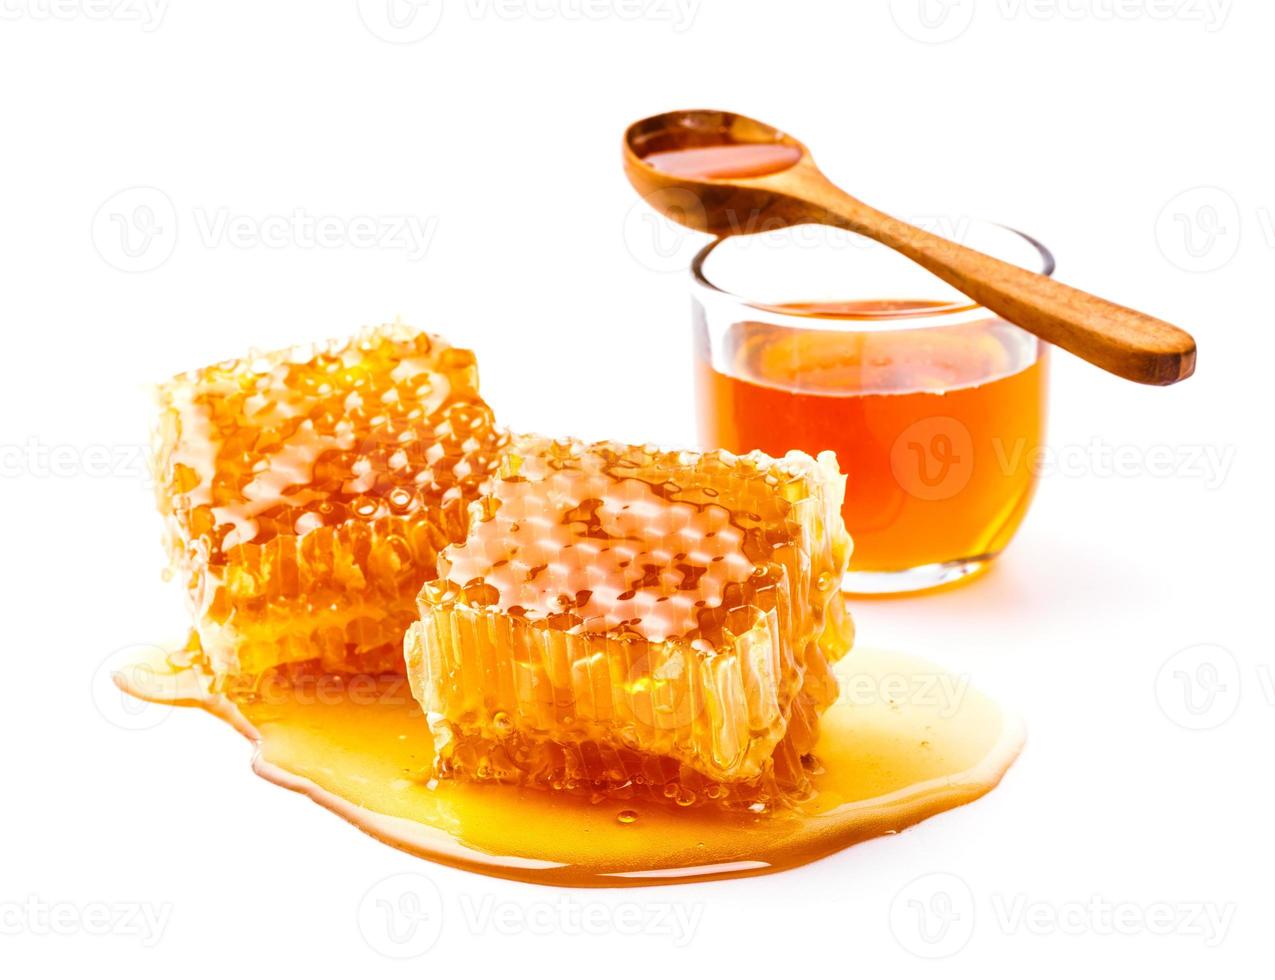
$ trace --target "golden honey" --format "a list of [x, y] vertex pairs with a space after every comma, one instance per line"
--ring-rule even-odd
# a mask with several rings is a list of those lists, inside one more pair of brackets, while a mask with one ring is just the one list
[[250, 356], [181, 375], [160, 387], [154, 465], [172, 567], [186, 587], [203, 649], [217, 674], [254, 674], [281, 664], [316, 662], [324, 669], [363, 672], [402, 671], [402, 636], [415, 617], [413, 600], [422, 582], [433, 576], [438, 550], [465, 535], [468, 507], [495, 465], [503, 440], [478, 392], [475, 356], [434, 336], [396, 324], [365, 330], [350, 340]]
[[839, 515], [844, 483], [833, 457], [698, 454], [608, 443], [587, 444], [524, 437], [514, 440], [464, 542], [447, 547], [439, 558], [439, 577], [420, 593], [421, 624], [409, 634], [406, 651], [409, 677], [434, 734], [439, 777], [512, 782], [615, 799], [656, 795], [685, 806], [707, 802], [761, 807], [805, 790], [819, 715], [837, 695], [828, 667], [849, 649], [854, 634], [838, 586], [851, 548]]
[[[1046, 400], [1046, 348], [1032, 337], [1025, 343], [1016, 329], [993, 317], [952, 328], [848, 330], [789, 327], [755, 321], [734, 322], [723, 339], [717, 364], [700, 350], [696, 364], [701, 442], [733, 451], [833, 450], [848, 478], [843, 517], [855, 544], [850, 572], [893, 572], [960, 559], [985, 560], [1002, 552], [1026, 515], [1037, 481], [1032, 463], [1044, 439]], [[937, 305], [909, 300], [787, 304], [773, 308], [780, 313], [832, 320], [888, 320], [897, 308], [905, 312]]]
[[155, 461], [173, 565], [188, 586], [197, 627], [185, 649], [120, 675], [121, 687], [143, 699], [204, 707], [257, 742], [256, 771], [307, 795], [380, 839], [417, 855], [498, 876], [569, 885], [653, 884], [755, 874], [797, 865], [974, 799], [996, 785], [1022, 745], [1021, 726], [964, 683], [937, 684], [959, 696], [937, 704], [898, 699], [898, 679], [958, 680], [911, 658], [857, 651], [839, 587], [851, 547], [840, 515], [844, 483], [833, 456], [669, 452], [649, 447], [506, 436], [478, 394], [473, 354], [398, 325], [366, 331], [350, 342], [252, 357], [181, 376], [163, 387]]
[[226, 692], [199, 660], [183, 654], [122, 670], [116, 680], [126, 691], [149, 700], [200, 707], [229, 722], [257, 744], [252, 767], [260, 776], [312, 799], [378, 839], [419, 857], [494, 876], [562, 886], [615, 886], [669, 884], [762, 874], [804, 864], [868, 839], [896, 833], [940, 812], [969, 803], [993, 789], [1019, 753], [1023, 739], [1022, 724], [961, 678], [910, 657], [858, 648], [835, 667], [843, 693], [823, 716], [809, 794], [798, 804], [761, 813], [712, 807], [684, 808], [659, 800], [592, 802], [584, 797], [501, 783], [433, 779], [433, 739], [403, 678], [324, 676], [306, 681], [278, 678]]
[[777, 143], [727, 143], [704, 146], [695, 146], [655, 152], [643, 157], [644, 162], [657, 169], [675, 176], [696, 179], [754, 178], [778, 172], [793, 166], [803, 155], [797, 147]]

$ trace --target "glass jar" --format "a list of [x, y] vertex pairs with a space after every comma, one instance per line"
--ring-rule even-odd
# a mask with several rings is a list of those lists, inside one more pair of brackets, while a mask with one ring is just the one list
[[[1048, 345], [978, 305], [902, 255], [863, 237], [822, 226], [798, 226], [779, 231], [714, 240], [697, 255], [692, 265], [697, 414], [702, 445], [743, 453], [757, 448], [777, 457], [792, 449], [835, 452], [848, 481], [843, 516], [856, 545], [843, 586], [847, 591], [878, 594], [914, 591], [951, 583], [982, 569], [1006, 547], [1026, 514], [1034, 489], [1045, 434]], [[1049, 276], [1055, 267], [1051, 254], [1035, 240], [999, 225], [965, 220], [944, 234], [981, 251]]]

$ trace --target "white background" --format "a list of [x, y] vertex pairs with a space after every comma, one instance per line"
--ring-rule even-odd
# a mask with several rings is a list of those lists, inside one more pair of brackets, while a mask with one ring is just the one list
[[[8, 975], [362, 975], [370, 969], [417, 976], [676, 973], [925, 976], [943, 968], [978, 976], [1071, 976], [1083, 965], [1168, 976], [1251, 976], [1269, 959], [1272, 859], [1270, 755], [1272, 729], [1270, 363], [1275, 350], [1269, 283], [1275, 244], [1270, 103], [1275, 7], [1260, 0], [975, 0], [872, 2], [433, 0], [393, 29], [383, 1], [134, 5], [124, 0], [6, 0], [0, 7], [0, 301], [5, 343], [0, 589], [4, 619], [0, 968]], [[618, 167], [623, 125], [653, 111], [699, 105], [738, 109], [787, 128], [812, 145], [823, 168], [869, 202], [907, 216], [952, 221], [976, 214], [1028, 229], [1056, 251], [1061, 279], [1187, 325], [1200, 340], [1199, 376], [1172, 390], [1140, 389], [1059, 354], [1054, 361], [1050, 470], [1024, 529], [993, 574], [969, 587], [926, 598], [854, 603], [862, 640], [938, 659], [1021, 709], [1030, 744], [1000, 789], [976, 804], [792, 872], [742, 881], [618, 892], [569, 891], [506, 883], [423, 863], [378, 844], [314, 805], [250, 775], [248, 743], [207, 715], [176, 711], [148, 731], [128, 731], [93, 677], [113, 651], [180, 635], [182, 600], [160, 581], [159, 525], [134, 450], [146, 440], [148, 382], [248, 349], [332, 336], [399, 315], [478, 350], [486, 396], [513, 427], [680, 444], [694, 439], [690, 397], [685, 235], [656, 239]], [[401, 892], [401, 872], [435, 915], [410, 944], [395, 947], [360, 912], [360, 900]], [[939, 899], [957, 916], [943, 945], [921, 940], [908, 901]], [[364, 230], [390, 232], [407, 215], [428, 232], [423, 256], [401, 236], [367, 245]], [[1189, 711], [1180, 672], [1214, 684], [1211, 712]], [[117, 919], [134, 906], [168, 918], [148, 935]], [[1223, 936], [1185, 920], [1196, 905], [1231, 918]], [[335, 220], [336, 239], [313, 244], [303, 225]], [[695, 921], [687, 935], [662, 927], [668, 910]], [[128, 255], [111, 215], [136, 223]], [[1123, 907], [1117, 934], [1094, 901]]]

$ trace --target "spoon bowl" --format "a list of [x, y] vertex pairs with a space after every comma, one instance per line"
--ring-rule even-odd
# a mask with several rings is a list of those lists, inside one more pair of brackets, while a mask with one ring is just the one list
[[[763, 182], [765, 178], [799, 170], [809, 179], [822, 177], [803, 143], [772, 126], [736, 113], [708, 110], [665, 112], [630, 125], [624, 136], [624, 168], [629, 181], [640, 194], [665, 215], [693, 229], [719, 236], [767, 231], [813, 219], [801, 217], [802, 202]], [[673, 152], [726, 146], [777, 146], [790, 147], [801, 155], [786, 169], [752, 176], [733, 176], [725, 179], [696, 177], [670, 172], [647, 161]], [[688, 206], [687, 194], [693, 195], [697, 206]]]

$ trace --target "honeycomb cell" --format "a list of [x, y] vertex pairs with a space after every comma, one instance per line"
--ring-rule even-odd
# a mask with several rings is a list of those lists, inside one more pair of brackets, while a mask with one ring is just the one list
[[434, 734], [437, 777], [503, 781], [601, 796], [655, 795], [685, 805], [706, 802], [761, 808], [805, 794], [819, 716], [838, 693], [829, 667], [849, 649], [854, 633], [838, 587], [851, 549], [839, 512], [845, 487], [833, 456], [700, 454], [610, 443], [583, 444], [523, 435], [514, 439], [487, 494], [475, 504], [468, 537], [441, 552], [437, 575], [419, 594], [420, 619], [404, 642], [409, 678]]
[[397, 324], [365, 329], [352, 339], [249, 356], [178, 376], [160, 387], [153, 464], [172, 568], [187, 588], [203, 653], [218, 675], [255, 675], [275, 666], [314, 664], [327, 672], [402, 672], [403, 634], [415, 617], [413, 601], [422, 583], [434, 576], [438, 550], [465, 537], [469, 508], [496, 467], [506, 437], [495, 428], [491, 411], [479, 396], [475, 357], [440, 338]]

